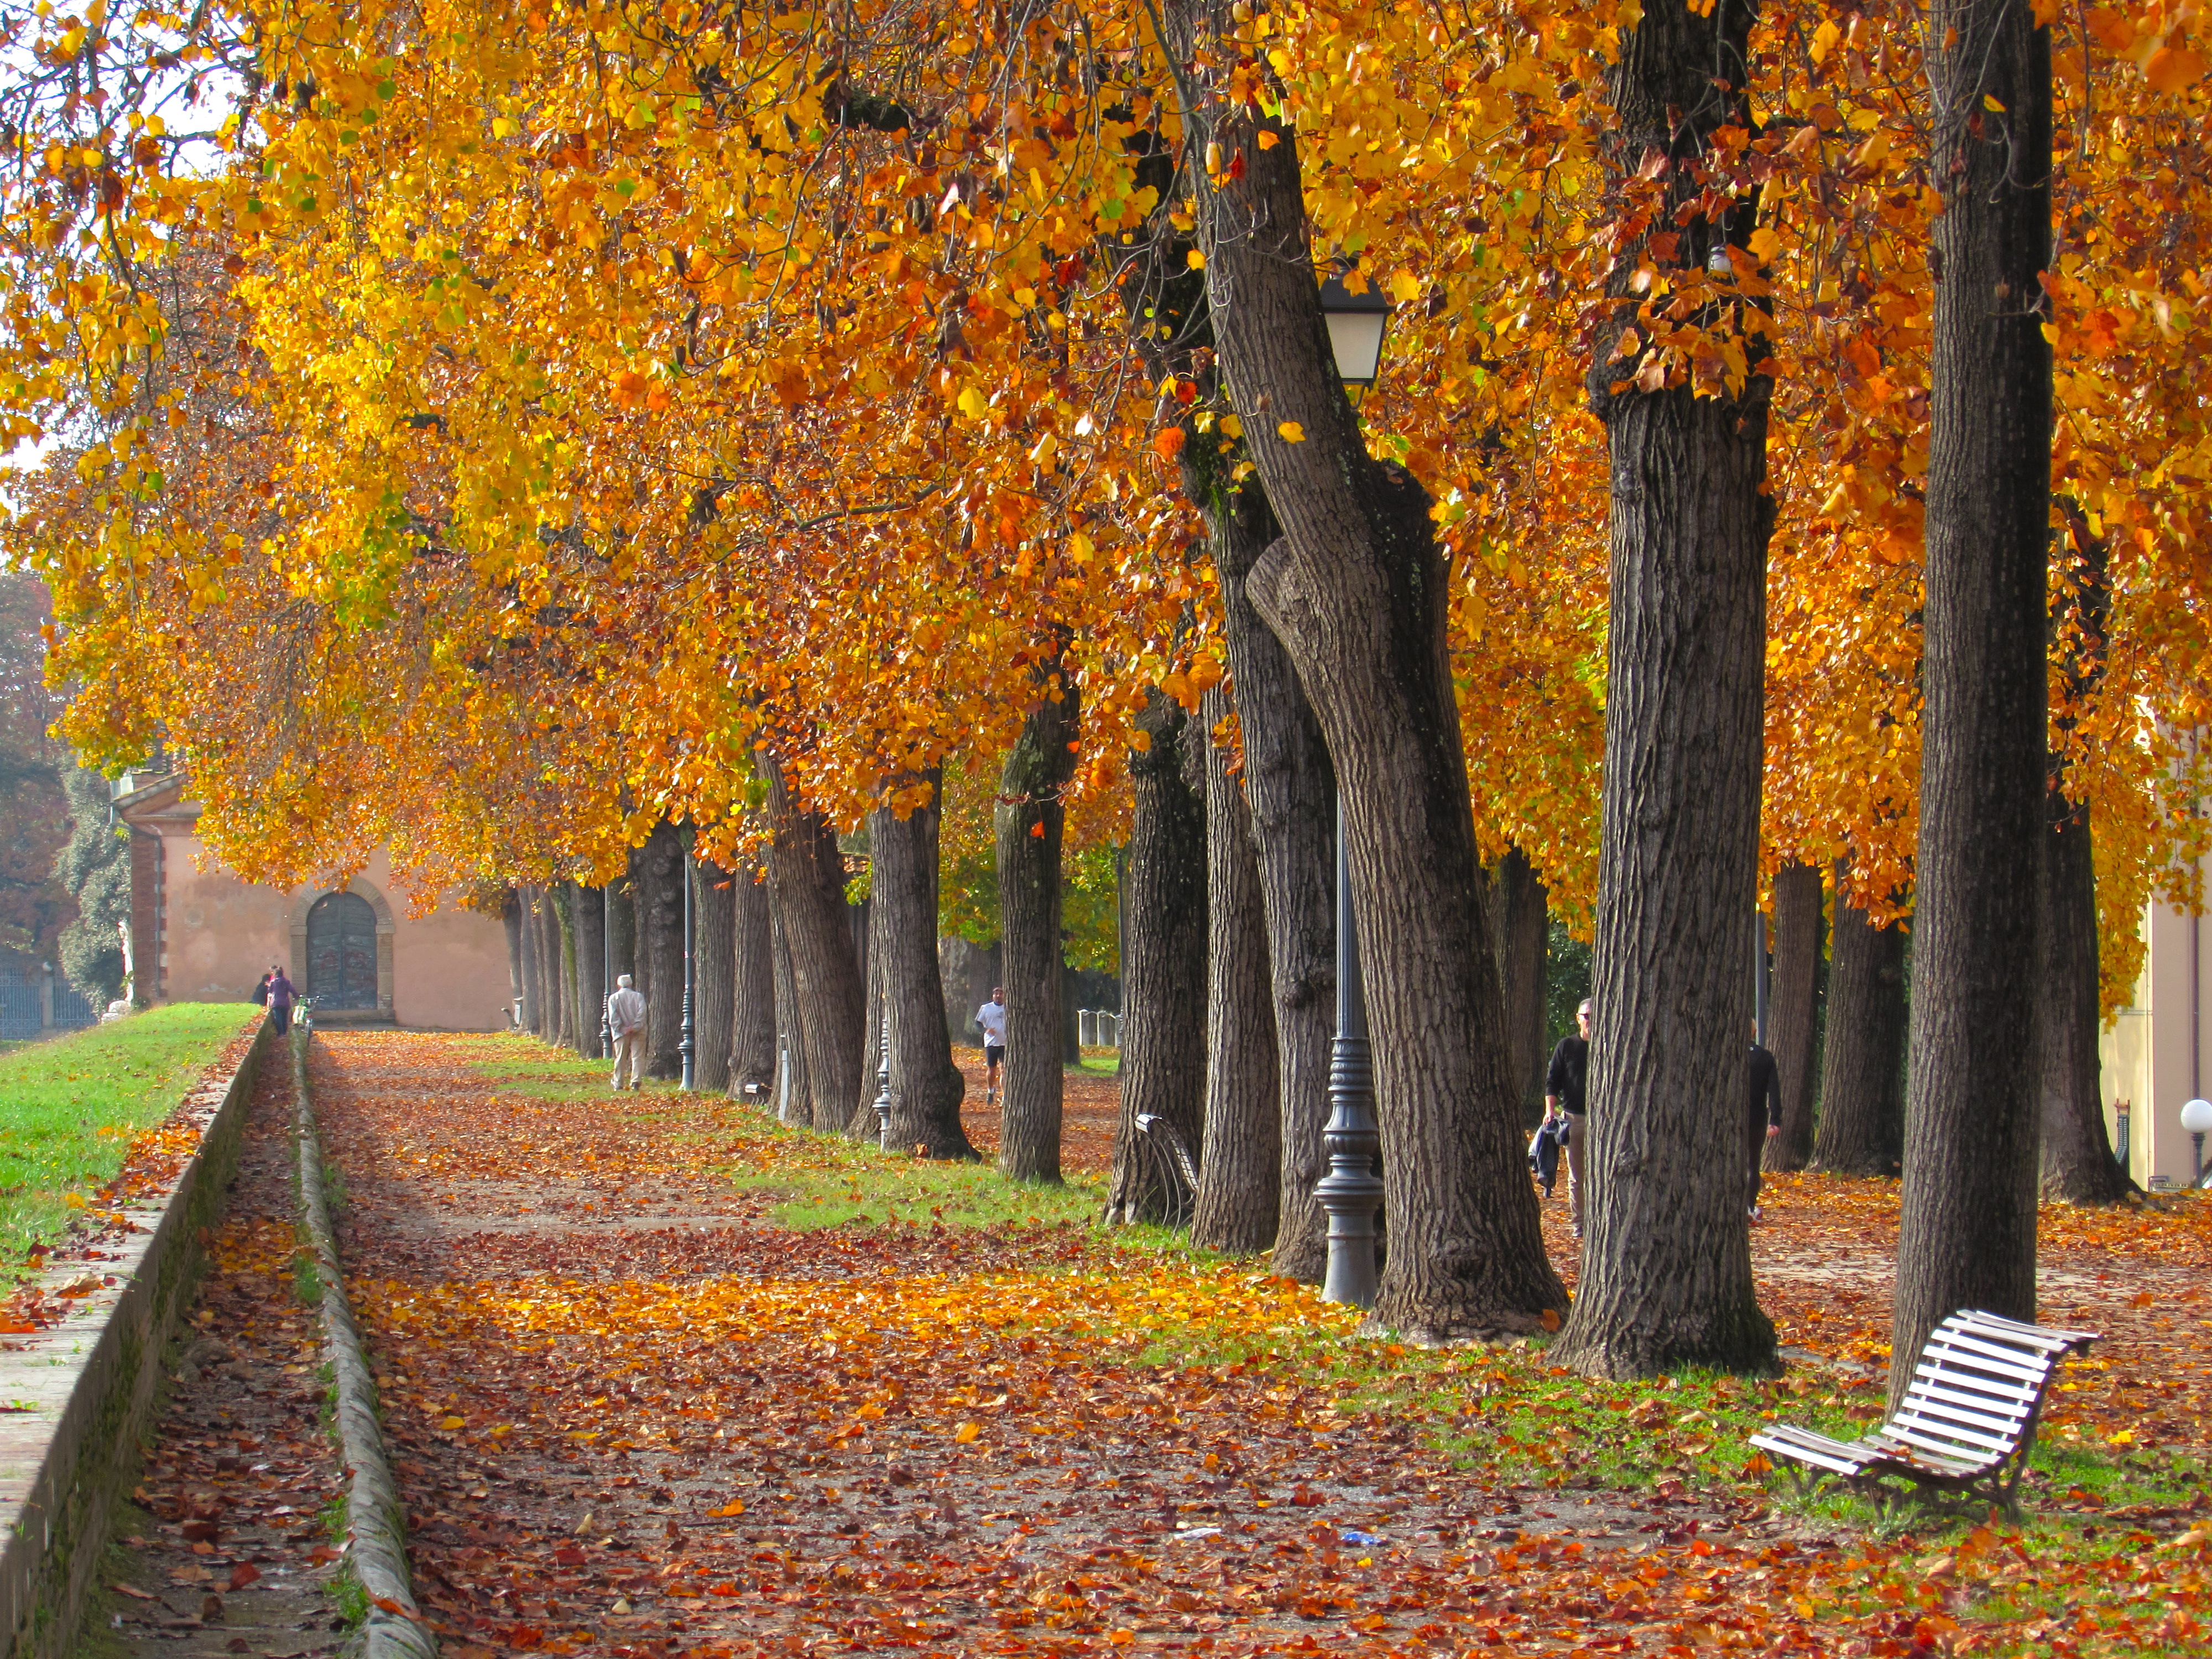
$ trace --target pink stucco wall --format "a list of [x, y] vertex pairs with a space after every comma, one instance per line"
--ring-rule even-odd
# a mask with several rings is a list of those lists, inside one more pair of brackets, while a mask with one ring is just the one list
[[[244, 883], [216, 861], [194, 835], [165, 836], [164, 1000], [244, 1000], [270, 963], [282, 963], [295, 981], [303, 980], [305, 964], [295, 953], [295, 927], [313, 901], [330, 888], [318, 886], [287, 891]], [[349, 885], [390, 921], [392, 1014], [401, 1025], [471, 1031], [503, 1030], [508, 1025], [509, 972], [504, 928], [498, 918], [445, 904], [420, 919], [408, 915], [405, 897], [392, 886], [387, 858], [380, 851]]]

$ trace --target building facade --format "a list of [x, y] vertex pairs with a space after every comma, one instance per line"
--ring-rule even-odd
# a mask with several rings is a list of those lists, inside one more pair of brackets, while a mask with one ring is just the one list
[[2179, 1123], [2183, 1104], [2212, 1089], [2212, 920], [2152, 904], [2144, 915], [2145, 961], [2130, 1001], [2100, 1040], [2102, 1090], [2112, 1144], [2137, 1184], [2153, 1191], [2187, 1187], [2196, 1170], [2197, 1147]]
[[410, 916], [392, 901], [389, 860], [380, 850], [360, 874], [290, 890], [246, 882], [222, 866], [197, 835], [199, 808], [189, 797], [187, 777], [179, 774], [151, 778], [130, 774], [119, 781], [113, 810], [131, 838], [131, 909], [127, 951], [133, 1000], [142, 1002], [246, 1000], [270, 965], [281, 964], [301, 994], [315, 997], [319, 1022], [400, 1024], [431, 1030], [492, 1030], [508, 1029], [513, 997], [506, 932], [501, 919], [443, 903], [425, 917]]

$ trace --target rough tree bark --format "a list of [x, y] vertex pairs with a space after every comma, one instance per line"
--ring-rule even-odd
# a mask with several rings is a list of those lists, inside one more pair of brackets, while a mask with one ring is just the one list
[[730, 1082], [733, 999], [735, 884], [743, 878], [708, 862], [691, 861], [694, 904], [694, 1087], [699, 1091], [727, 1091]]
[[1079, 696], [1057, 654], [1040, 664], [1036, 677], [1038, 697], [1003, 766], [994, 826], [1000, 903], [1002, 966], [1008, 1018], [1007, 1054], [1001, 1070], [1000, 1170], [1016, 1180], [1059, 1182], [1063, 1093], [1060, 1033], [1062, 1023], [1061, 854], [1065, 815], [1060, 793], [1072, 774], [1079, 713]]
[[775, 1080], [776, 1031], [775, 973], [767, 887], [758, 862], [748, 860], [736, 870], [733, 884], [733, 1006], [729, 1093], [758, 1105], [769, 1103]]
[[1493, 917], [1509, 1051], [1522, 1127], [1532, 1130], [1541, 1119], [1544, 1077], [1547, 1060], [1548, 893], [1523, 853], [1513, 846], [1499, 859], [1492, 880], [1495, 906]]
[[1856, 1176], [1889, 1176], [1898, 1169], [1903, 1135], [1903, 1072], [1905, 1022], [1904, 978], [1905, 929], [1899, 923], [1877, 928], [1844, 895], [1839, 866], [1829, 982], [1826, 1040], [1821, 1058], [1821, 1111], [1814, 1153], [1814, 1166], [1834, 1173]]
[[[1584, 1272], [1556, 1358], [1587, 1374], [1618, 1377], [1652, 1376], [1686, 1364], [1760, 1373], [1776, 1367], [1774, 1327], [1758, 1305], [1750, 1264], [1743, 1101], [1754, 1016], [1752, 977], [1761, 777], [1765, 563], [1773, 514], [1765, 485], [1768, 380], [1751, 376], [1737, 395], [1698, 396], [1689, 385], [1640, 390], [1638, 353], [1621, 349], [1638, 309], [1627, 283], [1639, 262], [1694, 272], [1753, 229], [1698, 215], [1699, 154], [1716, 127], [1747, 122], [1742, 90], [1728, 78], [1741, 64], [1754, 11], [1744, 0], [1720, 0], [1700, 16], [1683, 0], [1654, 0], [1623, 39], [1610, 89], [1618, 127], [1606, 143], [1613, 192], [1630, 198], [1648, 175], [1661, 199], [1641, 205], [1670, 229], [1616, 264], [1613, 319], [1601, 332], [1589, 384], [1593, 408], [1607, 426], [1611, 487], [1609, 672], [1593, 987]], [[1711, 328], [1758, 319], [1741, 313], [1708, 317]]]
[[1133, 821], [1124, 875], [1121, 953], [1123, 980], [1120, 1107], [1107, 1209], [1109, 1220], [1127, 1223], [1169, 1218], [1170, 1191], [1163, 1182], [1158, 1141], [1139, 1131], [1139, 1117], [1162, 1118], [1195, 1156], [1200, 1146], [1206, 1089], [1207, 850], [1202, 754], [1206, 735], [1174, 701], [1155, 690], [1136, 724], [1150, 738], [1149, 747], [1132, 753]]
[[516, 936], [521, 983], [520, 1029], [538, 1036], [543, 1015], [538, 917], [534, 887], [526, 883], [516, 889], [517, 927]]
[[[520, 1010], [525, 1005], [525, 987], [522, 920], [522, 906], [516, 889], [508, 888], [500, 913], [507, 945], [510, 981], [511, 1000], [516, 1009]], [[518, 1024], [527, 1024], [519, 1011], [514, 1016]]]
[[[1942, 275], [1934, 297], [1925, 538], [1923, 751], [1910, 1042], [1911, 1070], [1892, 1348], [1901, 1361], [1919, 1352], [1935, 1324], [1962, 1307], [2030, 1322], [2034, 1318], [2038, 1121], [2041, 1103], [2036, 979], [2040, 905], [2020, 901], [2019, 873], [2039, 869], [2044, 850], [2047, 702], [2045, 642], [2052, 372], [2040, 280], [2050, 262], [2051, 79], [2049, 33], [2028, 8], [1936, 0], [1926, 27], [1932, 113], [1929, 174], [1944, 198], [1933, 236]], [[1912, 1367], [1892, 1367], [1890, 1404], [1900, 1401]]]
[[1399, 1329], [1438, 1337], [1533, 1329], [1558, 1316], [1566, 1297], [1543, 1251], [1534, 1191], [1527, 1178], [1444, 639], [1446, 578], [1425, 493], [1407, 471], [1370, 459], [1333, 360], [1310, 258], [1296, 135], [1233, 98], [1216, 45], [1231, 27], [1225, 0], [1170, 0], [1164, 11], [1189, 156], [1218, 154], [1227, 172], [1188, 171], [1184, 185], [1196, 198], [1210, 316], [1230, 396], [1282, 534], [1250, 573], [1244, 591], [1287, 650], [1324, 732], [1344, 802], [1355, 906], [1369, 991], [1391, 1237], [1376, 1317]]
[[625, 974], [632, 975], [635, 986], [637, 963], [635, 883], [625, 874], [610, 884], [605, 890], [606, 925], [611, 932], [610, 945], [609, 995], [616, 988], [614, 981]]
[[560, 1044], [564, 1027], [564, 998], [561, 971], [560, 930], [550, 886], [533, 887], [533, 906], [538, 954], [538, 977], [541, 1006], [538, 1036], [548, 1043]]
[[1774, 970], [1770, 1006], [1770, 1049], [1777, 1061], [1783, 1109], [1782, 1133], [1766, 1143], [1765, 1167], [1784, 1171], [1805, 1169], [1814, 1145], [1814, 1100], [1817, 1071], [1819, 970], [1825, 944], [1824, 887], [1821, 870], [1816, 865], [1792, 864], [1778, 872], [1774, 884]]
[[1333, 826], [1334, 781], [1319, 726], [1285, 648], [1254, 608], [1245, 586], [1255, 565], [1282, 533], [1257, 479], [1225, 489], [1198, 465], [1202, 438], [1193, 427], [1183, 452], [1185, 487], [1204, 512], [1223, 602], [1224, 633], [1244, 753], [1243, 804], [1250, 818], [1265, 925], [1278, 1087], [1279, 1200], [1270, 1262], [1277, 1274], [1317, 1283], [1325, 1273], [1327, 1218], [1312, 1193], [1328, 1166], [1322, 1133], [1329, 1112], [1327, 1091], [1335, 989]]
[[2111, 1203], [2124, 1198], [2135, 1187], [2114, 1155], [2106, 1128], [2100, 1087], [2099, 967], [2095, 884], [2089, 805], [2070, 800], [2055, 786], [2047, 797], [2050, 823], [2045, 841], [2042, 887], [2043, 932], [2040, 992], [2040, 1189], [2045, 1196], [2080, 1204]]
[[1228, 772], [1230, 756], [1207, 738], [1230, 712], [1230, 700], [1218, 686], [1206, 692], [1191, 738], [1204, 750], [1207, 938], [1205, 1079], [1199, 1190], [1190, 1234], [1195, 1245], [1231, 1255], [1250, 1255], [1270, 1247], [1279, 1231], [1282, 1113], [1265, 915], [1249, 811], [1238, 780]]
[[803, 1119], [818, 1129], [835, 1131], [845, 1128], [858, 1096], [864, 1050], [865, 989], [852, 940], [843, 862], [832, 828], [819, 812], [800, 807], [789, 793], [779, 765], [766, 764], [772, 834], [769, 859], [788, 954], [798, 1033], [805, 1050], [808, 1105]]
[[2098, 1042], [2100, 1006], [2095, 868], [2089, 803], [2069, 798], [2066, 744], [2081, 711], [2098, 697], [2104, 676], [2111, 598], [2108, 545], [2069, 499], [2062, 505], [2075, 555], [2052, 608], [2061, 648], [2063, 703], [2052, 722], [2059, 742], [2048, 757], [2047, 824], [2042, 866], [2042, 959], [2039, 970], [2041, 1061], [2040, 1188], [2044, 1196], [2081, 1204], [2115, 1203], [2136, 1188], [2113, 1153], [2105, 1125]]
[[915, 806], [902, 821], [888, 805], [872, 814], [871, 837], [875, 863], [871, 900], [878, 925], [874, 946], [890, 1030], [891, 1106], [889, 1145], [928, 1158], [975, 1158], [960, 1121], [965, 1080], [952, 1060], [938, 957], [939, 878], [942, 803], [941, 773], [933, 769], [921, 775], [931, 793], [927, 805]]
[[580, 1056], [587, 1059], [602, 1058], [601, 1042], [606, 997], [611, 993], [605, 974], [605, 890], [578, 886], [574, 896], [578, 974], [578, 1002], [581, 1018], [574, 1042]]
[[675, 825], [664, 822], [656, 826], [643, 846], [633, 850], [631, 869], [637, 897], [639, 988], [647, 997], [647, 1073], [653, 1078], [666, 1079], [680, 1077], [684, 972], [683, 949], [683, 888], [689, 860], [681, 834]]
[[805, 1047], [803, 1039], [783, 905], [770, 881], [773, 966], [781, 1072], [775, 1085], [778, 1114], [791, 1122], [811, 1126], [812, 1101], [805, 1066]]

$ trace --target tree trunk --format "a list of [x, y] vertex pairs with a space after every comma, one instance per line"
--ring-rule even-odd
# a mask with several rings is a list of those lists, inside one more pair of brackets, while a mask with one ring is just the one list
[[560, 970], [560, 943], [558, 922], [550, 885], [532, 888], [535, 930], [538, 949], [540, 1012], [538, 1034], [544, 1042], [558, 1045], [562, 1039], [563, 1002]]
[[[877, 1144], [885, 1127], [875, 1111], [875, 1102], [884, 1087], [884, 992], [882, 969], [885, 952], [872, 945], [860, 957], [865, 988], [865, 1012], [861, 1027], [863, 1048], [860, 1093], [844, 1126], [847, 1136], [868, 1144]], [[883, 925], [881, 908], [871, 903], [871, 930]]]
[[1849, 1176], [1889, 1176], [1897, 1170], [1903, 1135], [1903, 1073], [1905, 1015], [1904, 988], [1905, 929], [1900, 923], [1878, 928], [1844, 896], [1839, 868], [1820, 1082], [1821, 1110], [1814, 1155], [1815, 1167]]
[[1783, 1109], [1782, 1133], [1766, 1143], [1765, 1167], [1777, 1170], [1802, 1170], [1811, 1158], [1814, 1142], [1814, 1101], [1817, 1069], [1819, 970], [1825, 944], [1823, 872], [1816, 865], [1792, 864], [1778, 872], [1774, 884], [1775, 932], [1774, 967], [1768, 1047], [1777, 1060]]
[[1962, 1307], [2032, 1322], [2035, 1313], [2037, 1133], [2042, 1093], [2037, 1030], [2039, 904], [2021, 902], [2019, 875], [2042, 867], [2047, 708], [2045, 639], [2052, 372], [2040, 283], [2051, 246], [2051, 42], [2030, 9], [1937, 0], [1926, 27], [1934, 112], [1929, 174], [1945, 198], [1933, 234], [1942, 271], [1934, 298], [1925, 539], [1923, 745], [1906, 1133], [1892, 1346], [1891, 1406], [1899, 1404], [1929, 1330]]
[[700, 1091], [726, 1092], [730, 1087], [734, 995], [736, 884], [744, 878], [705, 861], [694, 863], [694, 1087]]
[[915, 806], [902, 821], [887, 806], [872, 814], [871, 839], [875, 863], [870, 897], [879, 925], [874, 945], [890, 1030], [891, 1109], [889, 1144], [895, 1149], [935, 1158], [975, 1157], [959, 1120], [966, 1082], [951, 1059], [937, 951], [942, 774], [933, 769], [921, 775], [931, 791], [928, 804]]
[[2040, 1186], [2043, 1196], [2079, 1204], [2106, 1204], [2124, 1199], [2135, 1187], [2114, 1156], [2105, 1126], [2098, 1042], [2100, 1001], [2095, 881], [2089, 806], [2054, 789], [2046, 796], [2050, 821], [2043, 866], [2043, 953], [2040, 975], [2041, 1108]]
[[1218, 686], [1205, 694], [1200, 721], [1188, 738], [1204, 749], [1206, 924], [1205, 1093], [1199, 1188], [1191, 1233], [1193, 1244], [1233, 1255], [1252, 1255], [1270, 1247], [1277, 1236], [1280, 1208], [1282, 1109], [1265, 917], [1249, 810], [1239, 781], [1228, 772], [1229, 756], [1206, 736], [1229, 714], [1229, 699]]
[[[1651, 1376], [1687, 1364], [1759, 1373], [1775, 1367], [1773, 1327], [1755, 1299], [1746, 1212], [1747, 1053], [1754, 1026], [1752, 973], [1761, 779], [1765, 562], [1773, 513], [1764, 480], [1769, 381], [1753, 376], [1739, 395], [1700, 396], [1690, 385], [1642, 391], [1638, 352], [1622, 349], [1638, 307], [1626, 283], [1640, 261], [1624, 256], [1589, 380], [1593, 407], [1607, 427], [1611, 485], [1610, 647], [1589, 1066], [1584, 1273], [1556, 1358], [1589, 1375]], [[1616, 211], [1625, 215], [1652, 155], [1676, 159], [1656, 179], [1663, 199], [1641, 204], [1669, 225], [1668, 252], [1644, 242], [1644, 260], [1696, 271], [1749, 232], [1698, 215], [1699, 172], [1689, 161], [1715, 126], [1747, 120], [1740, 88], [1715, 94], [1715, 64], [1741, 64], [1753, 13], [1743, 0], [1721, 0], [1700, 16], [1681, 0], [1653, 0], [1623, 40], [1611, 87], [1618, 127], [1607, 144]]]
[[616, 988], [615, 982], [623, 975], [631, 975], [635, 989], [637, 968], [635, 896], [635, 883], [627, 873], [609, 884], [605, 890], [606, 924], [610, 931], [609, 995]]
[[1318, 1283], [1325, 1273], [1327, 1217], [1312, 1193], [1328, 1167], [1322, 1132], [1328, 1116], [1328, 1085], [1335, 989], [1333, 839], [1334, 781], [1320, 727], [1286, 650], [1255, 609], [1246, 588], [1252, 569], [1282, 532], [1257, 479], [1231, 493], [1211, 489], [1194, 459], [1202, 453], [1194, 428], [1183, 452], [1186, 489], [1206, 516], [1209, 550], [1217, 569], [1243, 754], [1243, 805], [1250, 819], [1265, 923], [1279, 1097], [1279, 1206], [1269, 1265], [1279, 1275]]
[[575, 884], [563, 879], [549, 889], [556, 930], [561, 991], [562, 1024], [559, 1040], [561, 1046], [582, 1050], [582, 1015], [574, 905]]
[[644, 845], [632, 853], [632, 872], [637, 895], [639, 988], [647, 997], [647, 1074], [663, 1080], [680, 1077], [684, 974], [683, 944], [683, 887], [689, 860], [678, 827], [664, 821], [656, 826]]
[[578, 973], [578, 1003], [581, 1018], [574, 1042], [580, 1056], [586, 1059], [602, 1058], [605, 1001], [611, 990], [605, 975], [605, 893], [603, 888], [576, 887], [574, 898]]
[[523, 1030], [540, 1036], [543, 1016], [538, 919], [535, 888], [526, 883], [516, 889], [519, 953], [522, 986], [520, 1021]]
[[730, 1094], [759, 1106], [771, 1104], [775, 1078], [776, 1023], [775, 964], [769, 918], [769, 890], [757, 863], [749, 861], [738, 867], [733, 880], [733, 1009], [730, 1066]]
[[803, 1119], [820, 1130], [844, 1129], [858, 1097], [864, 1052], [865, 989], [852, 940], [843, 862], [833, 830], [819, 812], [800, 807], [787, 790], [780, 768], [771, 762], [766, 765], [772, 832], [770, 866], [781, 908], [796, 1005], [797, 1030], [805, 1050], [808, 1105]]
[[[506, 939], [510, 977], [511, 999], [517, 1010], [526, 1009], [523, 928], [523, 907], [517, 889], [508, 888], [501, 909], [501, 921]], [[519, 1012], [515, 1017], [519, 1024], [526, 1025], [526, 1018]]]
[[1374, 1046], [1391, 1243], [1375, 1315], [1381, 1322], [1424, 1337], [1534, 1329], [1565, 1306], [1565, 1291], [1544, 1254], [1534, 1193], [1527, 1176], [1475, 848], [1468, 781], [1445, 642], [1446, 573], [1424, 491], [1405, 470], [1371, 460], [1334, 362], [1309, 252], [1296, 134], [1228, 95], [1228, 81], [1197, 66], [1216, 59], [1229, 9], [1218, 0], [1170, 0], [1164, 19], [1176, 59], [1188, 153], [1237, 158], [1243, 177], [1192, 168], [1210, 314], [1229, 392], [1282, 534], [1246, 580], [1246, 593], [1289, 652], [1327, 740], [1342, 797]]
[[1498, 956], [1507, 1037], [1522, 1127], [1533, 1130], [1541, 1120], [1544, 1078], [1548, 1056], [1547, 1006], [1548, 956], [1548, 891], [1519, 848], [1514, 846], [1499, 860], [1494, 880]]
[[1007, 1052], [1001, 1071], [1000, 1170], [1015, 1180], [1060, 1182], [1063, 1087], [1060, 1036], [1062, 1024], [1061, 851], [1066, 812], [1060, 795], [1073, 770], [1079, 715], [1079, 695], [1057, 656], [1037, 669], [1038, 704], [1030, 710], [1003, 768], [994, 825], [1001, 914], [1002, 981], [1006, 992]]
[[772, 946], [780, 1073], [776, 1082], [778, 1114], [790, 1122], [811, 1125], [811, 1091], [808, 1083], [797, 992], [782, 906], [771, 884]]
[[1108, 1218], [1118, 1222], [1189, 1220], [1188, 1210], [1176, 1204], [1160, 1157], [1165, 1140], [1139, 1129], [1139, 1119], [1157, 1117], [1176, 1133], [1195, 1158], [1201, 1145], [1206, 1092], [1207, 850], [1202, 754], [1206, 734], [1175, 702], [1155, 690], [1136, 724], [1151, 737], [1148, 748], [1132, 754], [1133, 821], [1124, 878], [1123, 990], [1120, 1110], [1108, 1203]]

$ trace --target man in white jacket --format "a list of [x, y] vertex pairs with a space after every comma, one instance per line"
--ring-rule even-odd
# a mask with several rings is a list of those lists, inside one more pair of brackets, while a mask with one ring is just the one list
[[613, 1042], [614, 1066], [610, 1085], [616, 1092], [623, 1090], [626, 1068], [629, 1075], [628, 1087], [635, 1091], [641, 1087], [646, 1042], [647, 1001], [643, 995], [634, 988], [632, 976], [624, 973], [617, 977], [617, 988], [607, 1000], [607, 1021]]

